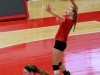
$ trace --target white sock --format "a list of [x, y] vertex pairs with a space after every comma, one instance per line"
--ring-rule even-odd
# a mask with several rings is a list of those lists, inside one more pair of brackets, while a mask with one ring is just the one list
[[55, 74], [60, 74], [59, 70], [55, 70], [54, 73]]

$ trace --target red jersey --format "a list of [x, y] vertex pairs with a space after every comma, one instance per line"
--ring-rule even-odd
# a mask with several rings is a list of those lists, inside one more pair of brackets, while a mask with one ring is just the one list
[[67, 40], [68, 35], [74, 23], [73, 20], [72, 20], [67, 17], [65, 17], [65, 22], [62, 22], [55, 37], [55, 40], [60, 40], [58, 41], [66, 42]]

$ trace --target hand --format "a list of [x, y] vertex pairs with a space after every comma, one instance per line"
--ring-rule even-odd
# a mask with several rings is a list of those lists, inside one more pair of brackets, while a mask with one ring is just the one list
[[51, 6], [50, 5], [46, 5], [46, 9], [44, 9], [48, 12], [51, 12]]
[[74, 2], [74, 0], [69, 0], [70, 2]]

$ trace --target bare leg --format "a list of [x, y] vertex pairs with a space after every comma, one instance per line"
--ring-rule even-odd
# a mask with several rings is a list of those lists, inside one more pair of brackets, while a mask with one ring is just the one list
[[63, 63], [59, 66], [60, 68], [63, 72], [66, 70], [64, 64]]
[[[55, 49], [53, 49], [52, 59], [53, 61], [52, 60], [52, 65], [58, 65], [59, 67], [59, 63], [62, 57], [63, 52], [59, 50]], [[56, 74], [54, 75], [60, 75], [60, 73]]]

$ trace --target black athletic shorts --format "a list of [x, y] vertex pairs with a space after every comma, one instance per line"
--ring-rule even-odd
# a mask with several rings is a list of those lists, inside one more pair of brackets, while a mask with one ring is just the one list
[[54, 48], [60, 50], [60, 51], [64, 51], [66, 49], [67, 43], [66, 42], [62, 42], [58, 40], [55, 40], [55, 43]]

